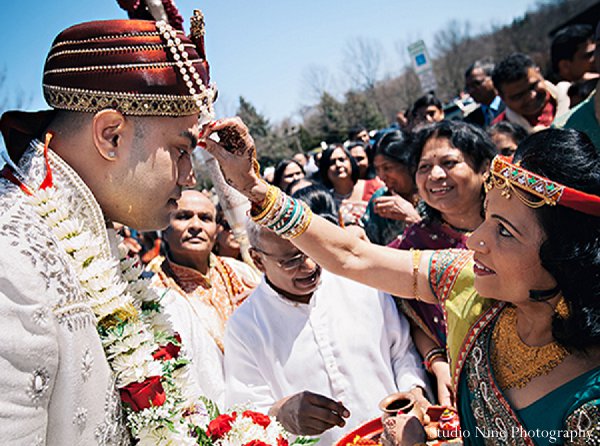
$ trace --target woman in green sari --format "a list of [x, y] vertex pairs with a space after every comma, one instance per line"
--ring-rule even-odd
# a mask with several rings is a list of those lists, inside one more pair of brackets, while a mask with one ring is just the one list
[[[252, 200], [251, 218], [290, 240], [301, 250], [326, 269], [392, 294], [443, 305], [448, 328], [448, 357], [451, 364], [464, 444], [598, 444], [600, 440], [600, 157], [587, 138], [576, 131], [547, 130], [529, 137], [518, 149], [514, 162], [497, 156], [492, 163], [485, 206], [485, 220], [468, 241], [469, 251], [401, 251], [362, 242], [309, 212], [306, 207], [260, 181], [254, 167], [253, 142], [241, 120], [231, 119], [217, 122], [206, 130], [202, 144], [219, 160], [228, 182]], [[419, 423], [401, 416], [385, 423], [390, 444], [414, 444], [426, 440]], [[218, 144], [208, 136], [214, 132], [227, 137]]]

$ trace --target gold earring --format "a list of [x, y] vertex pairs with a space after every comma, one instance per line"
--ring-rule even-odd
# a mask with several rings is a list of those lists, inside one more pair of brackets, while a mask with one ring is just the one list
[[570, 310], [567, 302], [562, 294], [554, 310], [560, 319], [568, 319], [570, 316]]

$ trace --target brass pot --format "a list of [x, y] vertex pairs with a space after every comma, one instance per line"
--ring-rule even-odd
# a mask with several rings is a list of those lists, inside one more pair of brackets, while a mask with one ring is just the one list
[[416, 400], [413, 394], [408, 392], [397, 392], [387, 396], [379, 402], [379, 409], [383, 412], [382, 421], [391, 416], [395, 416], [399, 413], [407, 414], [413, 410]]

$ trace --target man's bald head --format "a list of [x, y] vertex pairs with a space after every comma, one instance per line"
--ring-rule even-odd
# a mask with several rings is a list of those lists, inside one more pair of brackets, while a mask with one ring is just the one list
[[248, 237], [251, 247], [250, 254], [257, 268], [264, 273], [269, 283], [274, 289], [287, 298], [294, 301], [308, 302], [319, 283], [321, 268], [311, 259], [303, 254], [290, 242], [280, 237], [273, 232], [250, 221], [247, 226]]

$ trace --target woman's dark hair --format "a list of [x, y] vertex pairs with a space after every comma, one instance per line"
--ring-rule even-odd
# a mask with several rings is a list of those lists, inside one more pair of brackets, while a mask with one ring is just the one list
[[[443, 138], [449, 140], [451, 145], [461, 151], [465, 156], [466, 160], [471, 162], [475, 171], [481, 171], [493, 158], [498, 153], [495, 146], [488, 135], [479, 127], [461, 121], [447, 120], [427, 125], [414, 134], [411, 155], [411, 163], [415, 173], [422, 155], [423, 149], [427, 142], [433, 138]], [[430, 219], [441, 219], [439, 211], [431, 207], [425, 203], [424, 214]], [[484, 192], [482, 187], [482, 206]]]
[[[580, 350], [600, 345], [600, 217], [585, 214], [559, 204], [555, 206], [543, 206], [535, 211], [546, 237], [540, 248], [541, 264], [556, 280], [570, 310], [570, 316], [564, 319], [554, 315], [552, 329], [554, 338], [565, 347]], [[525, 139], [515, 153], [514, 161], [520, 161], [522, 167], [559, 183], [593, 195], [600, 195], [600, 156], [587, 136], [575, 130], [548, 129], [532, 135]]]
[[280, 187], [280, 183], [283, 178], [284, 172], [288, 165], [292, 164], [296, 164], [301, 170], [304, 174], [304, 170], [303, 166], [296, 161], [292, 159], [286, 159], [281, 161], [276, 165], [274, 173], [273, 181], [273, 185]]
[[405, 166], [411, 168], [412, 166], [411, 145], [410, 134], [406, 133], [401, 130], [396, 130], [384, 134], [377, 142], [374, 148], [374, 155], [381, 155]]
[[323, 186], [319, 184], [315, 184], [299, 189], [291, 196], [305, 202], [314, 213], [339, 226], [338, 213], [338, 208], [330, 192]]
[[487, 129], [487, 133], [490, 137], [495, 134], [498, 133], [509, 135], [515, 142], [518, 146], [528, 135], [527, 131], [521, 126], [517, 124], [512, 123], [508, 121], [500, 121]]
[[331, 158], [335, 150], [339, 149], [343, 151], [349, 159], [351, 167], [351, 178], [354, 184], [356, 184], [359, 178], [359, 170], [358, 166], [356, 162], [347, 149], [340, 145], [330, 147], [323, 152], [319, 165], [319, 175], [321, 179], [323, 185], [329, 188], [333, 188], [333, 185], [328, 176], [328, 170], [332, 163]]

